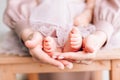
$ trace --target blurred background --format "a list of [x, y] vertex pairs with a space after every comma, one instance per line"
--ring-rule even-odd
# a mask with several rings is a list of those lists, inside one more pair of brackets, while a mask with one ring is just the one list
[[[3, 15], [6, 4], [6, 1], [8, 0], [0, 0], [0, 36], [1, 39], [0, 40], [4, 37], [2, 35], [9, 30], [9, 28], [3, 23], [2, 18], [3, 20]], [[2, 38], [1, 37], [2, 36]]]

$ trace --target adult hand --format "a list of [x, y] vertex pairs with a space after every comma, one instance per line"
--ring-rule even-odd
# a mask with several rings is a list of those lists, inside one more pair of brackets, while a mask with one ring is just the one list
[[[65, 59], [65, 60], [71, 60], [75, 62], [78, 63], [78, 62], [81, 62], [87, 64], [87, 62], [89, 63], [89, 61], [94, 60], [95, 56], [96, 56], [96, 53], [87, 53], [83, 51], [79, 51], [79, 52], [66, 52], [61, 54], [61, 53], [57, 53], [54, 56], [57, 56], [58, 57], [58, 59]], [[87, 60], [87, 61], [86, 61]]]
[[30, 34], [30, 38], [29, 36], [28, 40], [24, 39], [24, 42], [26, 46], [29, 50], [30, 53], [35, 60], [37, 60], [37, 62], [41, 62], [49, 64], [56, 66], [61, 69], [64, 69], [64, 67], [63, 63], [50, 57], [49, 55], [42, 50], [42, 43], [41, 45], [42, 40], [41, 36], [39, 32], [33, 32], [31, 36]]

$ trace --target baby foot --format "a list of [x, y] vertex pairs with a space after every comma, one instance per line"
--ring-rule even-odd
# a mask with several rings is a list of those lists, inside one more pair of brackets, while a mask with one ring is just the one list
[[44, 45], [43, 43], [44, 48], [43, 46], [44, 51], [51, 55], [52, 55], [52, 52], [55, 52], [57, 47], [56, 48], [56, 44], [53, 38], [50, 37], [46, 37], [44, 40]]
[[70, 42], [70, 46], [72, 51], [77, 51], [81, 48], [82, 42], [82, 38], [80, 34], [80, 32], [78, 28], [74, 27], [71, 32], [70, 35], [70, 39], [69, 37], [70, 41], [69, 39]]
[[90, 53], [95, 52], [101, 48], [105, 43], [107, 38], [105, 33], [100, 31], [99, 31], [95, 33], [90, 35], [83, 40], [83, 43], [84, 51], [88, 52], [92, 52]]

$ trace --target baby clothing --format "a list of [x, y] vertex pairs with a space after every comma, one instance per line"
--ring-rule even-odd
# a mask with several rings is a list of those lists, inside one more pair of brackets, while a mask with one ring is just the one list
[[108, 37], [107, 42], [104, 48], [106, 49], [107, 47], [107, 49], [116, 48], [120, 48], [120, 7], [119, 3], [120, 5], [120, 0], [97, 0], [96, 2], [94, 14], [94, 23], [96, 27], [96, 30], [101, 30], [105, 32]]

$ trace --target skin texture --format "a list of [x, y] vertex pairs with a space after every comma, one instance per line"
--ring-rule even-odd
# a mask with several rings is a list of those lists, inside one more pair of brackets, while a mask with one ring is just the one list
[[43, 39], [42, 35], [38, 32], [32, 32], [32, 37], [30, 34], [27, 36], [26, 37], [26, 33], [30, 33], [28, 32], [30, 31], [31, 34], [31, 30], [25, 30], [27, 31], [24, 31], [22, 35], [22, 39], [23, 39], [26, 46], [29, 50], [29, 51], [35, 61], [36, 59], [37, 62], [41, 62], [53, 65], [61, 69], [64, 69], [64, 65], [65, 66], [68, 68], [72, 68], [73, 66], [74, 65], [70, 62], [66, 60], [56, 60], [49, 55], [45, 52], [42, 50], [43, 44]]

